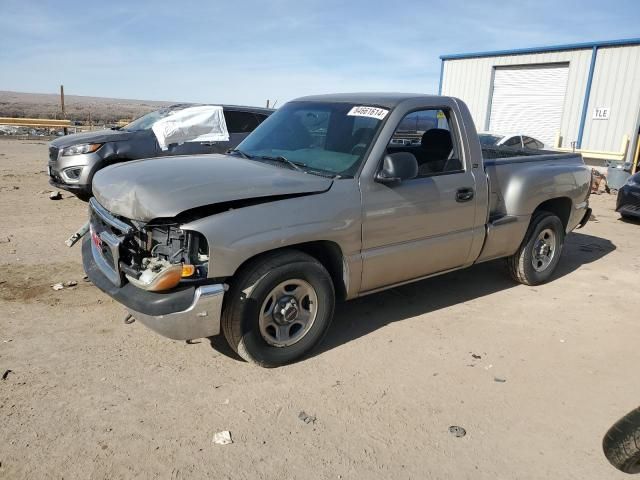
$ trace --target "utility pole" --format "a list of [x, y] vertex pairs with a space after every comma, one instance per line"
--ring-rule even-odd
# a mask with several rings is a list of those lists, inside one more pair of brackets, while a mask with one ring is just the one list
[[[64, 86], [60, 84], [60, 95], [61, 107], [62, 115], [63, 119], [66, 119], [65, 107], [64, 94]], [[68, 135], [68, 131], [67, 127], [63, 127], [64, 135]]]
[[266, 107], [268, 110], [270, 102], [268, 98], [266, 101]]

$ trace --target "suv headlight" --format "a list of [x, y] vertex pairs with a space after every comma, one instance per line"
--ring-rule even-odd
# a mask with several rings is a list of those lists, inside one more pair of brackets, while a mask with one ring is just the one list
[[67, 156], [85, 154], [95, 152], [104, 144], [100, 143], [95, 143], [93, 144], [81, 144], [63, 148], [61, 154], [63, 156]]

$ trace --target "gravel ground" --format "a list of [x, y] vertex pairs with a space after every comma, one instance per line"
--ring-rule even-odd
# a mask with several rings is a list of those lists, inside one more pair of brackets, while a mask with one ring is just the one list
[[[623, 222], [613, 210], [615, 196], [591, 196], [596, 220], [570, 236], [553, 282], [535, 288], [513, 284], [498, 261], [341, 304], [326, 342], [308, 359], [291, 366], [264, 371], [232, 356], [219, 338], [191, 344], [164, 339], [136, 323], [125, 326], [123, 309], [83, 279], [79, 246], [68, 250], [63, 241], [86, 221], [86, 204], [65, 193], [60, 201], [49, 201], [45, 169], [47, 152], [44, 142], [2, 141], [0, 147], [0, 372], [11, 371], [0, 383], [0, 478], [231, 478], [236, 479], [333, 478], [614, 479], [627, 477], [611, 468], [602, 454], [601, 440], [608, 427], [623, 414], [639, 405], [640, 391], [636, 367], [640, 334], [637, 324], [640, 301], [640, 225]], [[230, 430], [233, 444], [223, 446], [211, 443], [215, 432]], [[77, 286], [54, 291], [51, 284], [77, 280]], [[467, 435], [459, 438], [449, 432], [449, 426], [462, 426]], [[301, 412], [316, 419], [307, 423], [299, 418]]]

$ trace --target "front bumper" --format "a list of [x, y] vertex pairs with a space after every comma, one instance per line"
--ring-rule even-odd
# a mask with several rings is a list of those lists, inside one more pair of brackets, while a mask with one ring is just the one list
[[[50, 147], [50, 154], [48, 164], [49, 183], [57, 188], [63, 189], [74, 193], [87, 194], [91, 194], [91, 181], [96, 169], [102, 163], [102, 158], [100, 154], [96, 152], [88, 154], [83, 154], [67, 156], [62, 156], [58, 149]], [[72, 180], [64, 175], [68, 168], [79, 171], [78, 177]]]
[[622, 215], [640, 218], [640, 187], [636, 186], [625, 185], [618, 190], [617, 202], [616, 207], [616, 211]]
[[85, 236], [82, 246], [83, 265], [85, 272], [94, 285], [124, 306], [136, 320], [165, 337], [178, 340], [188, 340], [213, 336], [220, 333], [220, 320], [224, 293], [226, 288], [225, 284], [217, 284], [187, 287], [177, 290], [159, 293], [144, 291], [128, 283], [118, 287], [105, 276], [98, 266], [93, 255], [100, 255], [92, 247], [91, 236]]

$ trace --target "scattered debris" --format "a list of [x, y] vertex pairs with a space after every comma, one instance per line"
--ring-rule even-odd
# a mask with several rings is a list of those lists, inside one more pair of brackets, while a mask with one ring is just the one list
[[500, 383], [505, 383], [506, 381], [506, 379], [498, 377], [494, 377], [494, 381]]
[[77, 286], [78, 282], [74, 280], [69, 281], [65, 282], [63, 284], [64, 287], [72, 287]]
[[4, 237], [0, 238], [0, 244], [9, 243], [11, 242], [11, 237], [7, 236], [8, 237]]
[[86, 275], [84, 275], [82, 279], [83, 281], [87, 282], [91, 282], [88, 276]]
[[303, 411], [301, 411], [298, 416], [298, 418], [307, 424], [314, 423], [315, 423], [316, 419], [316, 416], [309, 415], [307, 414]]
[[65, 245], [70, 248], [74, 245], [89, 231], [90, 228], [89, 221], [82, 226], [70, 237], [65, 241]]
[[49, 194], [49, 199], [52, 200], [58, 200], [62, 199], [62, 194], [58, 191], [54, 191]]
[[14, 372], [10, 369], [7, 369], [2, 376], [2, 380], [6, 380], [9, 374]]
[[609, 194], [612, 192], [607, 182], [607, 178], [605, 174], [601, 172], [596, 169], [592, 168], [591, 193], [596, 194], [600, 194], [600, 188], [601, 184], [602, 184], [606, 193]]
[[58, 283], [51, 286], [53, 290], [58, 291], [64, 289], [64, 285], [62, 283]]
[[449, 432], [453, 435], [458, 438], [464, 437], [466, 435], [466, 431], [463, 427], [457, 426], [450, 426], [449, 428]]
[[487, 370], [488, 370], [492, 368], [493, 366], [494, 365], [490, 364], [484, 367], [486, 371]]
[[232, 444], [233, 442], [230, 431], [222, 431], [214, 434], [213, 438], [212, 443], [219, 445], [225, 445]]
[[475, 359], [480, 359], [482, 358], [481, 355], [473, 354], [472, 352], [471, 356]]
[[124, 319], [124, 323], [127, 324], [131, 324], [135, 322], [135, 318], [129, 313], [127, 313]]

